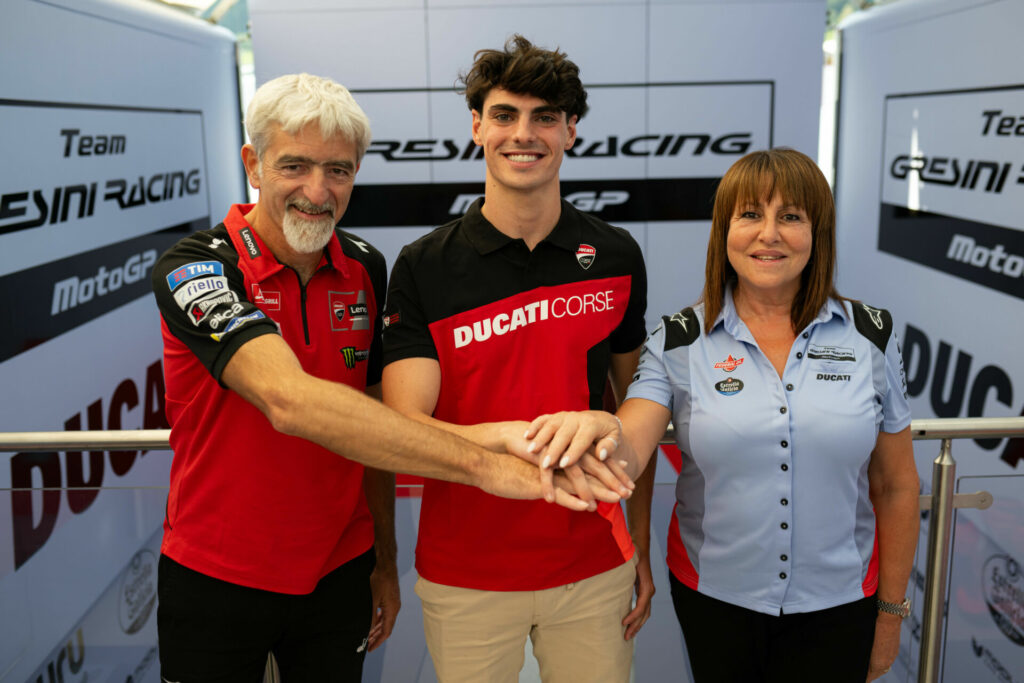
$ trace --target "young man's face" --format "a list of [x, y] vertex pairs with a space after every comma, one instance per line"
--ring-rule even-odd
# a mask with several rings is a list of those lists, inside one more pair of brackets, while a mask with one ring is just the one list
[[565, 112], [534, 96], [515, 94], [496, 87], [489, 92], [480, 111], [473, 110], [473, 137], [476, 144], [483, 147], [487, 170], [487, 192], [504, 190], [530, 192], [555, 186], [557, 192], [558, 173], [565, 151], [572, 147], [576, 137], [576, 116], [567, 119]]

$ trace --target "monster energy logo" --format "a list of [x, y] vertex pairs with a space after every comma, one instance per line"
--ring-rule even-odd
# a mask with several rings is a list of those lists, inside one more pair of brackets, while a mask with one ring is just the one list
[[354, 368], [357, 362], [364, 361], [368, 358], [368, 350], [358, 350], [352, 346], [340, 348], [346, 367], [350, 369]]

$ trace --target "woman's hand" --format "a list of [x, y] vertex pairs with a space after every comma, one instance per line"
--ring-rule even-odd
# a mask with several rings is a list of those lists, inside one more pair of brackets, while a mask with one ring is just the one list
[[618, 419], [604, 411], [587, 411], [583, 412], [561, 412], [536, 418], [524, 433], [524, 438], [529, 441], [527, 451], [540, 459], [542, 491], [546, 500], [551, 501], [553, 494], [552, 478], [556, 467], [564, 470], [567, 477], [576, 485], [580, 485], [582, 472], [592, 475], [604, 485], [624, 498], [629, 496], [636, 485], [624, 469], [625, 464], [610, 456], [616, 452], [622, 442], [621, 428]]

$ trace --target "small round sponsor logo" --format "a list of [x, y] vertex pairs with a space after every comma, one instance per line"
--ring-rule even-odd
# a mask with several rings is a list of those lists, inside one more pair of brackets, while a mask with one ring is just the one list
[[742, 390], [744, 386], [743, 382], [737, 378], [734, 377], [730, 377], [715, 384], [715, 389], [721, 394], [727, 396], [734, 395]]
[[986, 561], [982, 574], [982, 588], [984, 597], [990, 613], [998, 628], [1006, 637], [1017, 645], [1024, 646], [1024, 574], [1018, 562], [1008, 555], [994, 555]]
[[157, 561], [155, 556], [150, 550], [141, 550], [134, 555], [122, 578], [119, 594], [119, 606], [118, 613], [120, 626], [126, 634], [133, 634], [143, 629], [156, 603]]

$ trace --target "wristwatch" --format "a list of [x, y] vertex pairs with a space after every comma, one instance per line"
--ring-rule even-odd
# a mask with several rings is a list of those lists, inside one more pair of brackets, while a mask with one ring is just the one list
[[899, 616], [902, 620], [910, 615], [911, 607], [911, 602], [909, 598], [906, 598], [900, 603], [889, 602], [876, 598], [877, 606], [879, 611]]

